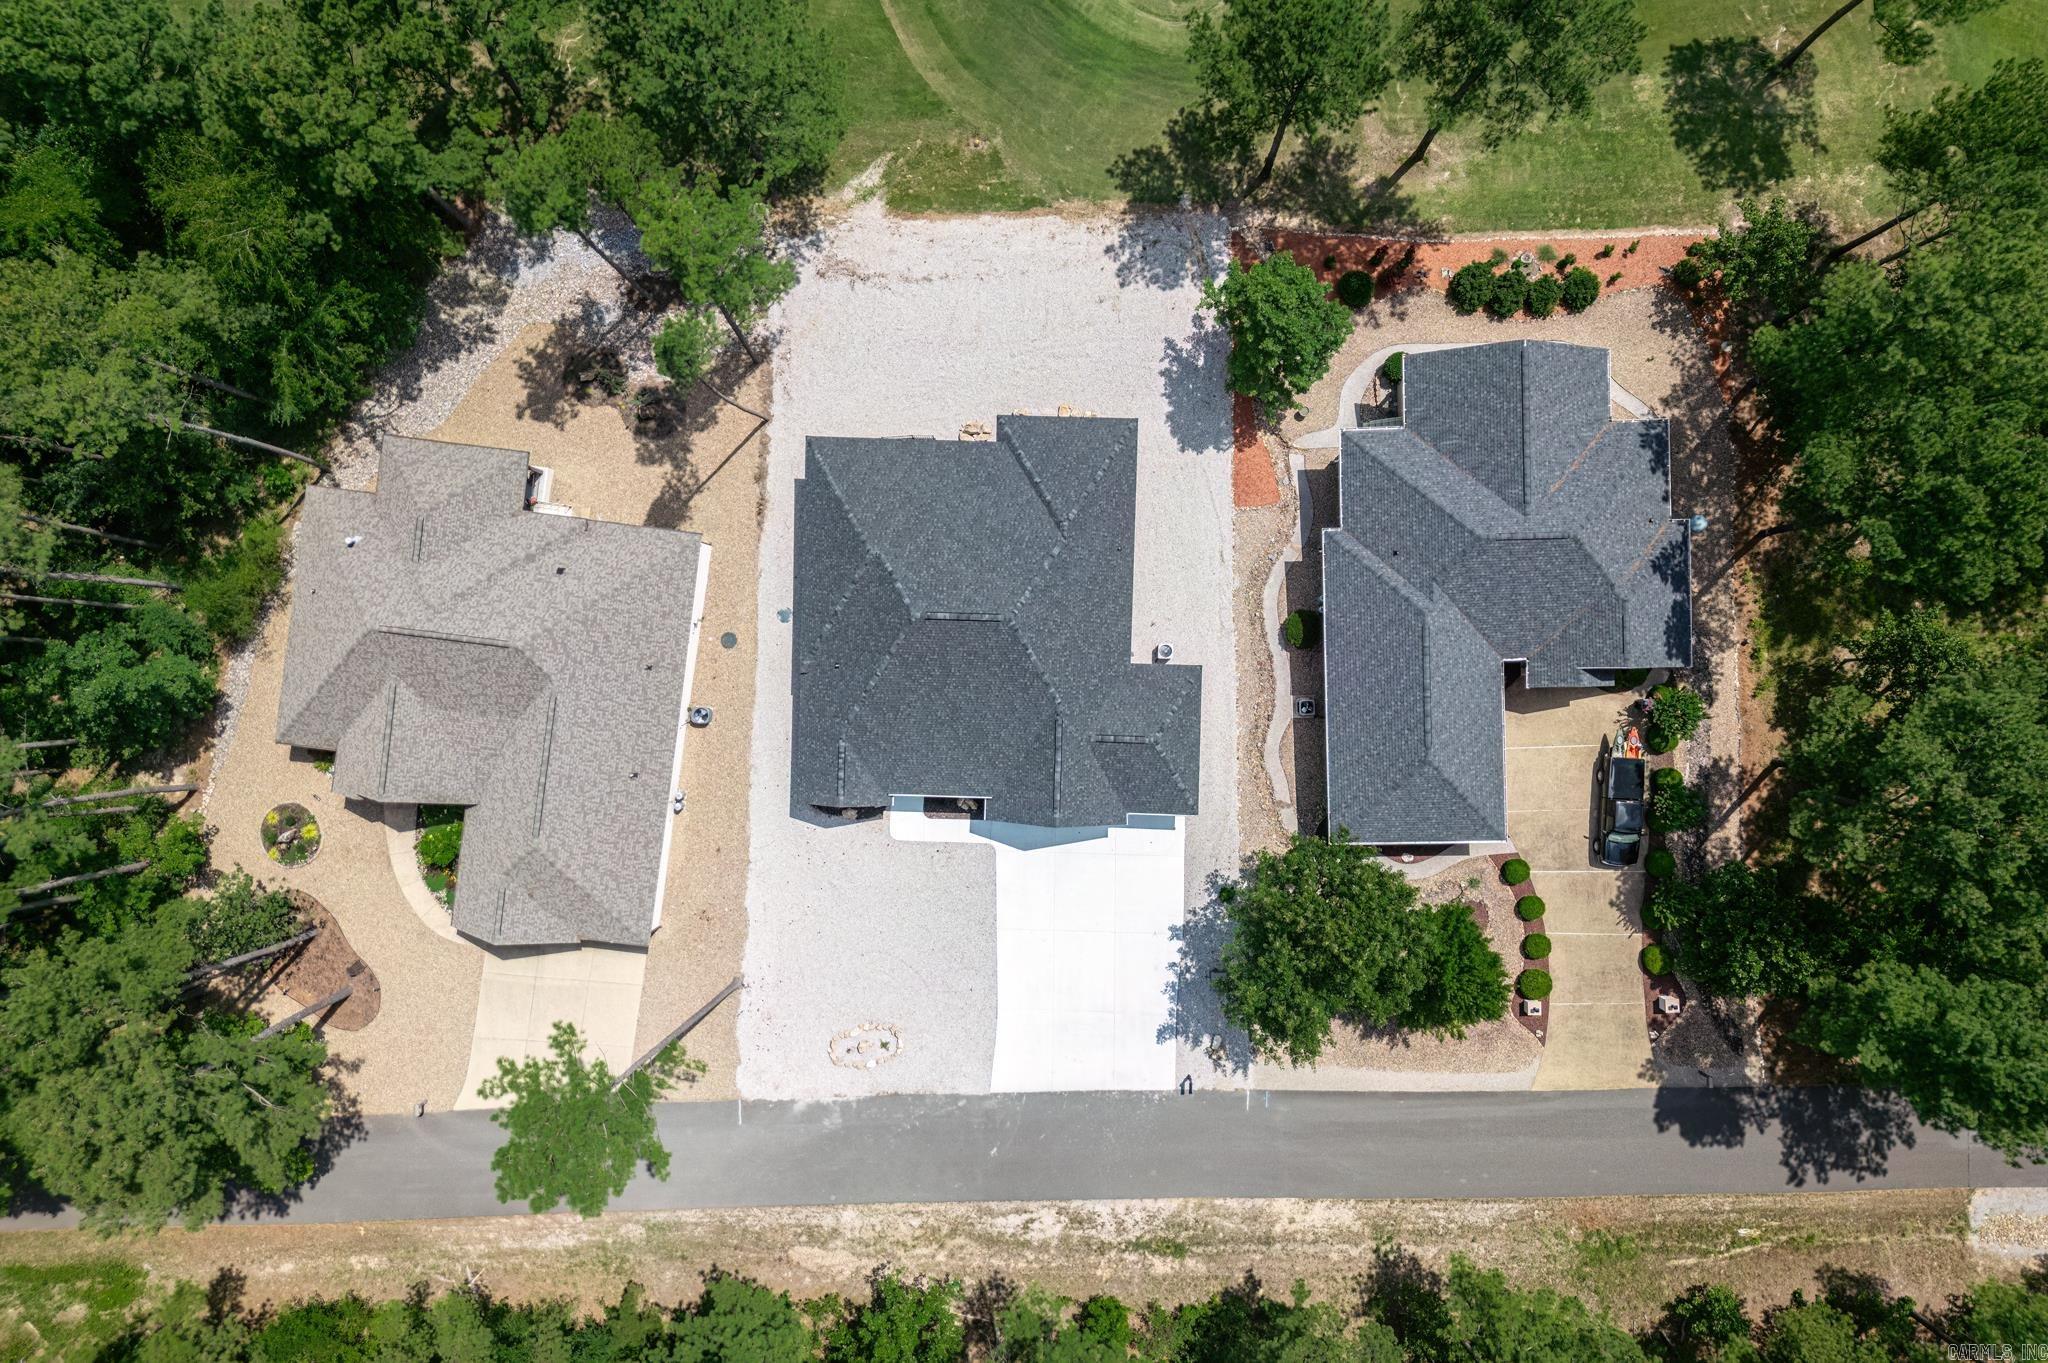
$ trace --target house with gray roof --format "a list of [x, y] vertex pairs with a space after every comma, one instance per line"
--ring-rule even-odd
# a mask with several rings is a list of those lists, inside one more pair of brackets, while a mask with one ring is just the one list
[[883, 807], [898, 797], [977, 799], [989, 821], [1056, 827], [1120, 825], [1133, 815], [1193, 815], [1198, 809], [1201, 668], [1133, 660], [1132, 615], [1138, 425], [1129, 419], [1002, 416], [992, 441], [811, 437], [797, 490], [791, 779], [793, 813], [817, 820]]
[[1693, 649], [1688, 528], [1671, 512], [1669, 426], [1661, 419], [1613, 420], [1607, 350], [1535, 340], [1411, 353], [1405, 359], [1398, 421], [1344, 432], [1338, 460], [1339, 523], [1323, 532], [1325, 715], [1329, 827], [1365, 844], [1419, 846], [1507, 840], [1504, 775], [1504, 664], [1520, 664], [1528, 688], [1603, 687], [1617, 670], [1688, 667]]
[[309, 488], [295, 545], [291, 615], [276, 733], [278, 742], [333, 754], [332, 787], [349, 799], [467, 806], [453, 918], [455, 929], [487, 945], [644, 944], [659, 920], [707, 551], [696, 534], [529, 511], [527, 453], [386, 436], [375, 492]]

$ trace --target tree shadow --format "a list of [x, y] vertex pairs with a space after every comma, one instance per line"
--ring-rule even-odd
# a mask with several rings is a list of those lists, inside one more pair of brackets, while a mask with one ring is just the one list
[[1414, 198], [1397, 187], [1382, 188], [1380, 181], [1363, 173], [1357, 147], [1320, 133], [1306, 140], [1279, 168], [1266, 193], [1266, 202], [1277, 211], [1346, 232], [1396, 233], [1427, 238], [1442, 235], [1441, 221], [1421, 213]]
[[1225, 374], [1230, 347], [1227, 333], [1203, 315], [1188, 342], [1167, 337], [1160, 370], [1165, 395], [1167, 427], [1177, 447], [1194, 455], [1232, 449], [1231, 402]]
[[1670, 1087], [1657, 1090], [1653, 1116], [1659, 1131], [1677, 1130], [1689, 1145], [1717, 1148], [1740, 1148], [1753, 1137], [1777, 1139], [1788, 1186], [1826, 1185], [1841, 1177], [1857, 1182], [1886, 1175], [1893, 1151], [1915, 1147], [1919, 1124], [1909, 1104], [1897, 1094], [1847, 1086], [1814, 1085], [1711, 1089]]
[[1182, 108], [1170, 119], [1159, 142], [1125, 152], [1113, 161], [1108, 172], [1112, 183], [1134, 203], [1156, 205], [1224, 205], [1236, 201], [1254, 171], [1254, 142], [1243, 127], [1233, 124], [1225, 112], [1210, 104]]
[[1814, 61], [1808, 55], [1781, 79], [1764, 85], [1779, 60], [1756, 37], [1696, 39], [1670, 49], [1665, 66], [1667, 89], [1665, 108], [1677, 149], [1689, 159], [1706, 187], [1755, 195], [1792, 174], [1791, 151], [1795, 143], [1817, 152], [1826, 151], [1819, 137], [1814, 94]]
[[1226, 1021], [1212, 980], [1219, 970], [1223, 951], [1233, 928], [1217, 892], [1231, 880], [1219, 872], [1209, 875], [1206, 901], [1189, 909], [1181, 924], [1169, 931], [1177, 950], [1166, 989], [1169, 1015], [1156, 1032], [1158, 1042], [1172, 1041], [1204, 1051], [1217, 1071], [1247, 1077], [1253, 1058], [1248, 1034]]

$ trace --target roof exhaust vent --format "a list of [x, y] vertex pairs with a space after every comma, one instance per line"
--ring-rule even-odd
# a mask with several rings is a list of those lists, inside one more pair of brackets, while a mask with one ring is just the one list
[[1170, 663], [1174, 656], [1174, 645], [1169, 642], [1158, 642], [1153, 651], [1154, 660], [1161, 663]]

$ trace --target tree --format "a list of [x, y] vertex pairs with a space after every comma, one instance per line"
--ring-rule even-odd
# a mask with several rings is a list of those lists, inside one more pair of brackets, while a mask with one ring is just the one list
[[1131, 1332], [1128, 1310], [1113, 1297], [1096, 1296], [1081, 1305], [1071, 1321], [1066, 1318], [1070, 1301], [1033, 1287], [1014, 1296], [997, 1315], [997, 1334], [1000, 1342], [995, 1357], [1003, 1363], [1122, 1363], [1130, 1357]]
[[957, 1314], [962, 1286], [954, 1280], [906, 1281], [892, 1272], [877, 1276], [869, 1301], [854, 1305], [845, 1318], [827, 1332], [824, 1353], [825, 1363], [954, 1363], [965, 1358], [965, 1334]]
[[689, 1309], [677, 1311], [669, 1330], [672, 1363], [726, 1363], [730, 1360], [746, 1360], [750, 1363], [809, 1363], [815, 1356], [813, 1336], [785, 1293], [775, 1292], [749, 1280], [717, 1272], [707, 1280], [703, 1294]]
[[1859, 1338], [1854, 1323], [1847, 1315], [1826, 1303], [1807, 1303], [1796, 1295], [1793, 1304], [1771, 1314], [1758, 1356], [1765, 1363], [1888, 1363], [1888, 1352], [1878, 1342]]
[[1815, 258], [1822, 236], [1818, 223], [1791, 211], [1783, 198], [1774, 198], [1766, 210], [1751, 198], [1740, 201], [1741, 224], [1721, 226], [1714, 235], [1688, 246], [1685, 261], [1672, 272], [1677, 281], [1711, 279], [1716, 290], [1751, 327], [1776, 317], [1798, 313], [1816, 286]]
[[1509, 984], [1503, 963], [1466, 903], [1455, 900], [1414, 910], [1415, 953], [1426, 987], [1420, 990], [1399, 1017], [1403, 1026], [1462, 1040], [1465, 1027], [1505, 1017], [1509, 1003]]
[[1227, 1020], [1247, 1031], [1257, 1051], [1299, 1065], [1314, 1063], [1338, 1014], [1355, 1014], [1383, 1026], [1406, 1008], [1423, 986], [1423, 964], [1411, 951], [1411, 919], [1417, 891], [1406, 879], [1380, 865], [1372, 851], [1343, 842], [1296, 835], [1283, 855], [1258, 852], [1250, 872], [1225, 902], [1233, 932], [1224, 949], [1216, 986]]
[[1284, 253], [1276, 253], [1248, 268], [1233, 260], [1223, 281], [1204, 284], [1204, 306], [1216, 313], [1230, 333], [1232, 344], [1227, 369], [1230, 388], [1271, 410], [1295, 404], [1300, 395], [1326, 375], [1331, 359], [1351, 333], [1351, 312], [1331, 298], [1314, 273]]
[[[1877, 31], [1877, 44], [1885, 59], [1899, 65], [1915, 65], [1933, 52], [1933, 27], [1956, 23], [2001, 5], [2004, 0], [1872, 0], [1871, 15]], [[1861, 5], [1865, 0], [1846, 0], [1786, 53], [1764, 82], [1765, 87], [1783, 78], [1820, 37]]]
[[657, 1135], [652, 1105], [656, 1094], [673, 1081], [703, 1068], [675, 1045], [617, 1085], [605, 1060], [585, 1061], [577, 1028], [558, 1021], [551, 1030], [549, 1057], [531, 1057], [520, 1063], [501, 1057], [496, 1075], [483, 1081], [478, 1095], [486, 1101], [512, 1100], [491, 1114], [508, 1135], [492, 1159], [500, 1201], [527, 1200], [533, 1211], [545, 1213], [564, 1201], [584, 1217], [593, 1217], [626, 1188], [637, 1165], [644, 1162], [654, 1178], [666, 1179], [671, 1158]]
[[269, 946], [294, 934], [301, 926], [300, 914], [283, 891], [268, 890], [238, 866], [223, 877], [210, 895], [196, 899], [187, 925], [196, 958], [209, 963]]
[[1522, 1292], [1509, 1287], [1500, 1270], [1479, 1270], [1461, 1256], [1455, 1256], [1447, 1275], [1447, 1299], [1451, 1312], [1450, 1338], [1463, 1346], [1462, 1355], [1473, 1363], [1565, 1363], [1569, 1360], [1601, 1360], [1605, 1363], [1642, 1363], [1643, 1351], [1633, 1338], [1603, 1318], [1593, 1315], [1579, 1299], [1544, 1289]]
[[1656, 881], [1645, 909], [1645, 923], [1677, 948], [1679, 967], [1711, 995], [1734, 999], [1770, 995], [1799, 997], [1814, 979], [1828, 969], [1842, 947], [1827, 905], [1794, 884], [1784, 885], [1777, 874], [1734, 862], [1715, 867], [1694, 883], [1670, 876]]
[[643, 178], [656, 172], [659, 154], [647, 134], [632, 122], [585, 113], [574, 116], [562, 130], [509, 152], [498, 161], [496, 190], [508, 215], [523, 232], [544, 232], [559, 228], [572, 232], [631, 288], [638, 287], [633, 276], [592, 239], [590, 210], [593, 198], [623, 205]]
[[62, 699], [55, 725], [83, 736], [82, 756], [126, 766], [168, 747], [214, 703], [216, 663], [210, 638], [196, 620], [168, 606], [153, 602], [117, 616], [71, 641], [45, 647], [30, 668], [30, 684]]
[[652, 342], [652, 353], [657, 371], [679, 388], [686, 388], [704, 378], [710, 371], [719, 349], [719, 323], [709, 312], [684, 310], [667, 318]]
[[845, 126], [837, 82], [838, 61], [799, 0], [595, 0], [585, 8], [598, 45], [591, 60], [619, 111], [651, 133], [663, 163], [722, 186], [753, 185], [773, 199], [820, 187]]
[[1398, 40], [1400, 79], [1426, 82], [1427, 131], [1406, 160], [1381, 182], [1377, 192], [1383, 196], [1424, 158], [1438, 134], [1476, 121], [1483, 145], [1491, 151], [1525, 132], [1537, 117], [1563, 118], [1583, 115], [1590, 107], [1593, 91], [1608, 79], [1639, 70], [1638, 48], [1647, 32], [1632, 0], [1421, 0], [1406, 16]]
[[1667, 1303], [1665, 1317], [1657, 1332], [1668, 1343], [1670, 1363], [1695, 1363], [1722, 1355], [1733, 1346], [1747, 1342], [1753, 1328], [1741, 1298], [1726, 1286], [1695, 1284]]
[[1309, 138], [1328, 128], [1346, 128], [1366, 112], [1367, 106], [1385, 87], [1391, 77], [1383, 53], [1389, 26], [1385, 0], [1234, 0], [1218, 18], [1207, 10], [1196, 10], [1188, 22], [1188, 51], [1206, 101], [1227, 128], [1241, 129], [1245, 138], [1270, 130], [1270, 141], [1261, 166], [1245, 192], [1255, 195], [1270, 179], [1284, 139], [1290, 130]]
[[321, 1132], [328, 1096], [316, 1073], [325, 1057], [324, 1046], [303, 1027], [253, 1043], [260, 1021], [223, 1014], [186, 1011], [185, 977], [195, 960], [183, 912], [173, 910], [104, 938], [66, 937], [55, 950], [39, 947], [3, 975], [7, 993], [0, 1000], [0, 1061], [7, 1069], [4, 1132], [33, 1177], [51, 1192], [72, 1202], [95, 1229], [153, 1228], [175, 1217], [194, 1227], [221, 1214], [230, 1184], [278, 1193], [312, 1173], [310, 1142]]
[[707, 181], [689, 185], [670, 175], [639, 194], [633, 202], [633, 216], [642, 233], [641, 248], [650, 261], [669, 275], [687, 306], [716, 311], [753, 362], [759, 360], [747, 333], [758, 318], [795, 283], [796, 273], [791, 263], [770, 256], [764, 237], [766, 206], [750, 185], [721, 188]]

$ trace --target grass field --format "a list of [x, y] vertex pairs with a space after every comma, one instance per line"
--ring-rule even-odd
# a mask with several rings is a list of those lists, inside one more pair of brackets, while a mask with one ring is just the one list
[[[1810, 88], [1772, 106], [1745, 93], [1744, 77], [1802, 36], [1838, 0], [1752, 0], [1738, 7], [1681, 0], [1640, 0], [1647, 35], [1639, 75], [1606, 86], [1588, 119], [1543, 129], [1488, 154], [1469, 138], [1447, 135], [1405, 185], [1414, 215], [1452, 231], [1704, 224], [1720, 218], [1739, 191], [1764, 187], [1819, 204], [1851, 228], [1887, 215], [1890, 208], [1869, 164], [1885, 105], [1917, 106], [1945, 83], [1978, 81], [2002, 56], [2048, 56], [2048, 31], [2033, 0], [2020, 0], [1940, 34], [1935, 56], [1919, 69], [1901, 70], [1879, 60], [1867, 16], [1854, 14], [1816, 44]], [[838, 41], [853, 124], [837, 168], [849, 178], [885, 152], [898, 153], [883, 182], [891, 205], [903, 211], [967, 211], [1119, 197], [1108, 169], [1117, 156], [1158, 140], [1169, 117], [1193, 92], [1181, 17], [1195, 0], [818, 0], [818, 13]], [[1422, 131], [1422, 90], [1397, 85], [1345, 146], [1356, 181], [1393, 166]]]

